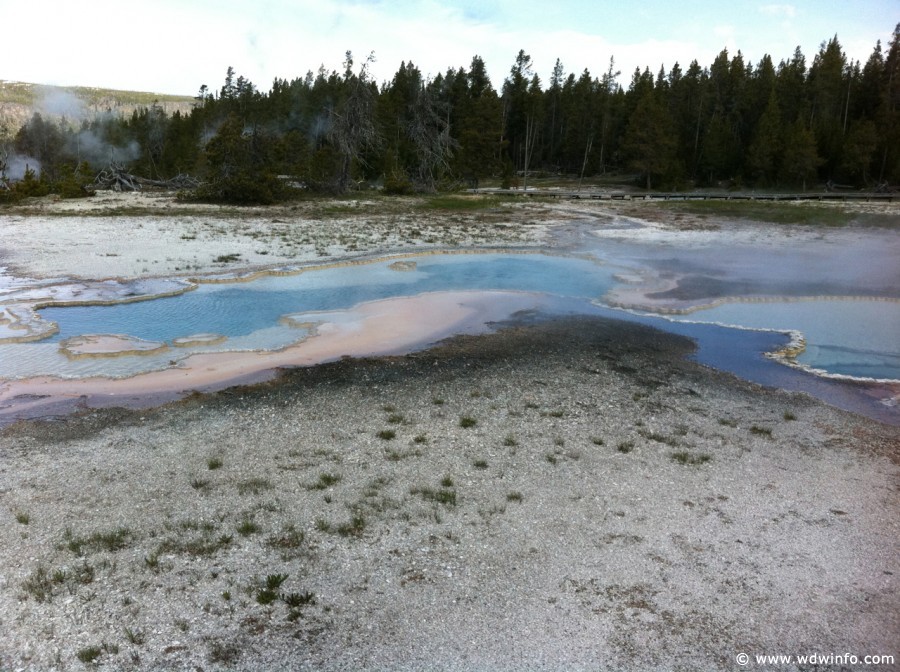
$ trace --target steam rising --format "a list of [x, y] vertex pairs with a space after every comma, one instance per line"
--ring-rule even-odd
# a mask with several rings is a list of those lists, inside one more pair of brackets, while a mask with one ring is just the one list
[[41, 87], [38, 91], [39, 95], [36, 107], [39, 112], [45, 116], [64, 118], [71, 122], [75, 121], [80, 122], [88, 117], [88, 111], [84, 103], [76, 95], [62, 89], [46, 87]]

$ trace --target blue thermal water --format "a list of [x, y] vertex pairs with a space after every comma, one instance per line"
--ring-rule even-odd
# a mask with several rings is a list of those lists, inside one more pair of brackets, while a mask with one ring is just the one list
[[900, 379], [900, 302], [869, 299], [839, 300], [821, 299], [797, 301], [734, 302], [698, 311], [681, 319], [742, 326], [748, 328], [802, 332], [806, 342], [806, 349], [795, 359], [800, 364], [832, 374], [866, 378]]
[[[70, 376], [100, 375], [119, 376], [170, 366], [172, 360], [199, 351], [277, 349], [301, 339], [307, 332], [278, 323], [285, 314], [343, 310], [367, 301], [448, 290], [519, 290], [557, 297], [556, 309], [561, 313], [598, 314], [637, 321], [696, 339], [699, 345], [697, 360], [761, 383], [788, 387], [786, 368], [765, 360], [764, 353], [786, 346], [789, 337], [774, 331], [749, 331], [693, 322], [738, 325], [760, 330], [803, 331], [808, 345], [798, 360], [813, 368], [856, 377], [900, 379], [900, 302], [875, 300], [732, 303], [671, 319], [650, 315], [640, 316], [592, 304], [617, 284], [614, 276], [622, 268], [585, 259], [534, 254], [468, 254], [419, 256], [414, 271], [392, 270], [390, 260], [308, 271], [290, 276], [265, 276], [249, 282], [203, 285], [180, 296], [109, 306], [78, 306], [41, 309], [42, 318], [58, 323], [58, 335], [38, 342], [0, 345], [0, 377], [27, 377], [43, 374]], [[121, 334], [172, 345], [173, 339], [199, 333], [214, 333], [229, 337], [224, 344], [170, 349], [157, 356], [69, 359], [59, 352], [60, 340], [84, 334]]]
[[391, 271], [388, 262], [315, 270], [291, 276], [269, 276], [245, 283], [200, 285], [196, 290], [178, 296], [121, 305], [48, 308], [41, 311], [42, 318], [58, 323], [59, 332], [52, 340], [57, 341], [77, 335], [102, 333], [123, 334], [149, 340], [165, 341], [195, 333], [210, 332], [230, 337], [244, 336], [277, 324], [282, 314], [343, 309], [368, 301], [435, 291], [497, 289], [541, 292], [568, 297], [599, 298], [613, 285], [611, 269], [586, 260], [542, 255], [491, 255], [454, 255], [422, 257], [414, 271]]

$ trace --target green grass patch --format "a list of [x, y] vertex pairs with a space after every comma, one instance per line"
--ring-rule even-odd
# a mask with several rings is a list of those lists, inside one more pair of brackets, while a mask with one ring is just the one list
[[697, 466], [708, 463], [712, 460], [712, 456], [704, 453], [697, 454], [686, 451], [679, 451], [671, 454], [670, 456], [672, 460], [682, 465]]
[[318, 481], [308, 486], [308, 489], [317, 490], [323, 490], [333, 486], [340, 482], [342, 479], [342, 475], [325, 472], [320, 474]]
[[103, 648], [100, 646], [89, 646], [80, 649], [75, 653], [78, 660], [85, 664], [90, 664], [96, 661], [103, 653]]
[[245, 518], [236, 526], [235, 530], [242, 536], [249, 536], [258, 533], [260, 529], [259, 525], [249, 518]]
[[772, 438], [773, 433], [771, 428], [763, 427], [756, 425], [751, 426], [749, 431], [754, 435], [763, 436], [768, 438]]
[[120, 550], [128, 546], [132, 540], [134, 535], [128, 528], [123, 527], [105, 532], [95, 532], [85, 536], [77, 536], [68, 528], [64, 534], [64, 546], [77, 556], [104, 551], [113, 552]]
[[410, 494], [421, 496], [425, 500], [437, 503], [449, 507], [457, 505], [457, 494], [455, 490], [446, 487], [438, 489], [427, 487], [423, 488], [414, 488], [410, 490]]
[[629, 453], [633, 450], [634, 446], [634, 441], [621, 441], [617, 446], [618, 452], [625, 454]]

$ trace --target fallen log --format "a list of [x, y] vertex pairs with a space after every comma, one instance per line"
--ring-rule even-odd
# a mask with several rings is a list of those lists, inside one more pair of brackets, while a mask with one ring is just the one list
[[201, 181], [187, 174], [180, 174], [167, 180], [156, 180], [135, 175], [128, 172], [120, 165], [113, 163], [108, 168], [101, 171], [97, 176], [94, 183], [97, 188], [108, 189], [116, 191], [140, 191], [145, 187], [156, 187], [170, 190], [193, 189], [200, 185]]

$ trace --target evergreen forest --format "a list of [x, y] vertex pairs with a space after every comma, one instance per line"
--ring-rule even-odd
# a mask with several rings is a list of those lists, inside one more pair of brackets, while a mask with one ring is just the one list
[[[0, 200], [54, 192], [73, 197], [89, 192], [98, 172], [111, 166], [157, 181], [190, 174], [197, 181], [185, 196], [202, 200], [239, 203], [271, 203], [301, 192], [343, 193], [376, 185], [393, 194], [447, 190], [488, 184], [506, 187], [523, 186], [532, 175], [560, 175], [580, 179], [612, 175], [645, 189], [678, 190], [709, 187], [804, 190], [822, 187], [885, 190], [900, 182], [900, 23], [886, 48], [878, 42], [865, 63], [848, 60], [836, 35], [826, 40], [810, 60], [798, 48], [777, 63], [767, 54], [755, 64], [723, 49], [711, 64], [675, 64], [654, 74], [648, 67], [623, 77], [612, 58], [603, 73], [571, 72], [558, 59], [547, 82], [539, 78], [529, 54], [520, 50], [499, 89], [490, 80], [482, 58], [427, 80], [413, 62], [402, 62], [391, 80], [378, 84], [370, 74], [373, 55], [360, 63], [347, 51], [342, 72], [320, 69], [292, 80], [276, 79], [265, 92], [229, 67], [220, 89], [200, 88], [192, 111], [168, 115], [156, 104], [141, 108], [128, 117], [102, 115], [79, 123], [34, 115], [0, 147]], [[10, 168], [15, 157], [36, 165], [17, 177]]]

